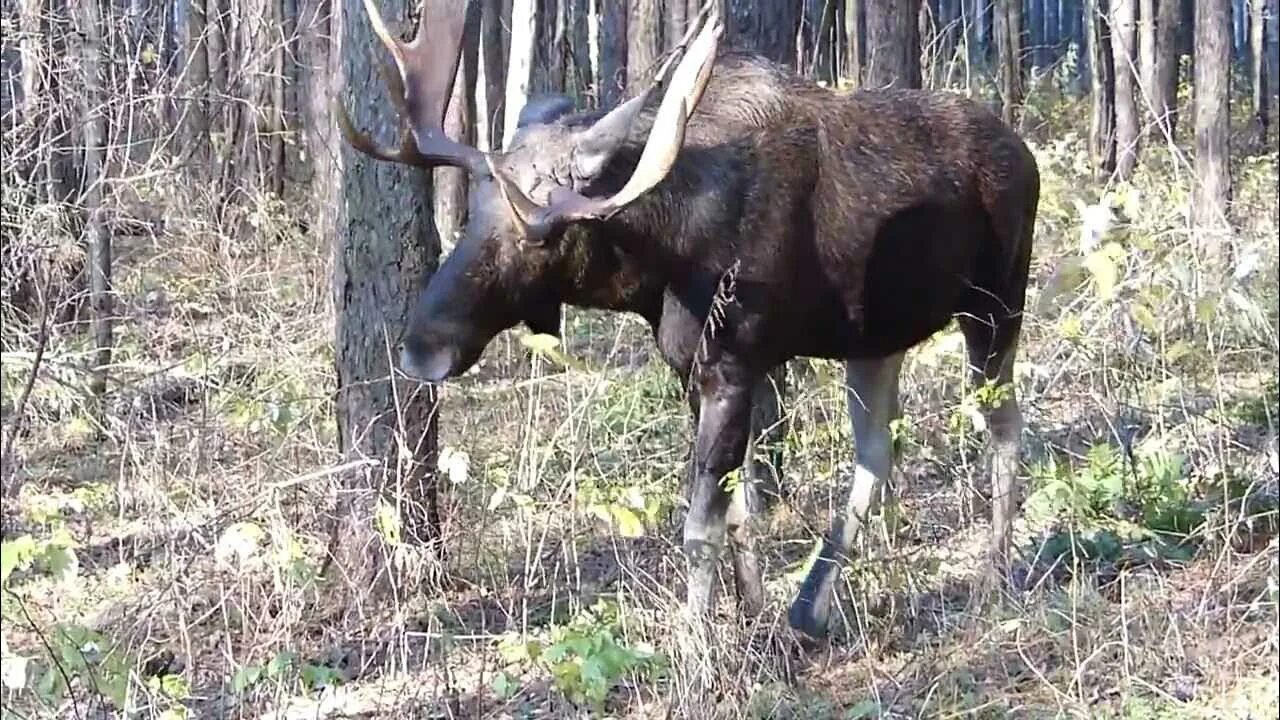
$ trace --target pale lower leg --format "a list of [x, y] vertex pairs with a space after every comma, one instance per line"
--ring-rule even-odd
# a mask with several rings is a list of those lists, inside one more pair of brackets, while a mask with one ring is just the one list
[[880, 361], [850, 361], [847, 366], [849, 406], [855, 443], [855, 468], [852, 488], [843, 508], [833, 521], [832, 529], [792, 606], [789, 619], [792, 625], [812, 636], [824, 635], [829, 618], [835, 583], [839, 576], [840, 568], [858, 535], [876, 509], [892, 469], [892, 444], [889, 423], [898, 411], [898, 377], [903, 358], [900, 354]]

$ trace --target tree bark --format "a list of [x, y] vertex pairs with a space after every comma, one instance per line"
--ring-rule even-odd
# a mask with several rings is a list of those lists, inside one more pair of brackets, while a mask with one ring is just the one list
[[[462, 59], [458, 67], [452, 95], [445, 114], [444, 129], [447, 136], [467, 145], [475, 145], [475, 94], [478, 60], [480, 19], [474, 11], [463, 38]], [[467, 209], [469, 176], [463, 169], [450, 167], [438, 167], [433, 172], [434, 217], [442, 252], [456, 245], [465, 227]]]
[[[368, 461], [365, 467], [347, 474], [332, 532], [334, 556], [355, 587], [370, 587], [385, 577], [386, 546], [373, 528], [379, 498], [385, 494], [399, 511], [402, 538], [412, 543], [438, 539], [439, 513], [435, 482], [436, 404], [427, 386], [395, 378], [396, 349], [408, 309], [440, 250], [432, 215], [430, 175], [421, 169], [379, 161], [360, 153], [341, 140], [332, 113], [327, 113], [317, 141], [317, 203], [326, 215], [315, 227], [333, 242], [333, 296], [335, 311], [336, 414], [340, 449], [348, 461]], [[328, 95], [337, 89], [356, 126], [378, 131], [384, 138], [399, 126], [393, 104], [388, 101], [376, 66], [379, 46], [359, 0], [336, 0], [328, 29], [327, 77], [319, 77], [312, 91]], [[380, 0], [380, 10], [395, 34], [402, 36], [409, 25], [410, 3], [406, 0]]]
[[504, 100], [503, 147], [509, 146], [516, 129], [519, 115], [529, 95], [533, 71], [537, 25], [537, 0], [513, 0], [511, 19], [510, 43]]
[[1130, 179], [1136, 167], [1139, 149], [1140, 124], [1136, 101], [1137, 70], [1135, 54], [1136, 46], [1136, 0], [1111, 0], [1111, 10], [1112, 48], [1114, 57], [1115, 87], [1116, 176], [1122, 180]]
[[1084, 0], [1084, 18], [1090, 62], [1091, 88], [1090, 153], [1094, 170], [1099, 177], [1109, 176], [1115, 169], [1115, 137], [1114, 132], [1115, 110], [1115, 92], [1113, 58], [1106, 18], [1109, 10], [1106, 0]]
[[502, 148], [504, 113], [503, 100], [505, 89], [506, 65], [503, 46], [502, 0], [481, 0], [480, 60], [479, 69], [483, 75], [482, 90], [477, 91], [477, 112], [476, 121], [477, 136], [483, 140], [480, 144], [484, 150]]
[[1180, 0], [1158, 0], [1157, 5], [1154, 77], [1149, 88], [1151, 108], [1156, 118], [1156, 131], [1171, 139], [1176, 126], [1177, 112], [1177, 87], [1179, 71], [1177, 39], [1180, 11]]
[[1026, 14], [1027, 37], [1031, 50], [1030, 57], [1034, 66], [1044, 68], [1047, 64], [1047, 58], [1045, 50], [1044, 33], [1045, 0], [1031, 0], [1027, 3]]
[[[1197, 182], [1192, 197], [1192, 224], [1199, 229], [1221, 228], [1226, 223], [1231, 191], [1229, 168], [1229, 135], [1231, 8], [1230, 0], [1195, 0], [1195, 60], [1194, 64], [1195, 168]], [[1221, 258], [1220, 248], [1216, 243], [1208, 248], [1211, 257]]]
[[79, 40], [80, 79], [83, 89], [78, 95], [81, 101], [80, 115], [84, 136], [84, 157], [81, 200], [85, 216], [86, 243], [89, 261], [91, 319], [94, 350], [90, 376], [90, 389], [96, 396], [104, 393], [112, 353], [113, 309], [111, 282], [112, 270], [112, 239], [103, 204], [103, 191], [107, 127], [104, 106], [107, 99], [102, 83], [103, 65], [102, 21], [99, 0], [73, 0], [74, 20]]
[[1260, 141], [1265, 142], [1269, 125], [1269, 116], [1270, 94], [1268, 84], [1275, 81], [1268, 77], [1266, 51], [1265, 5], [1263, 0], [1248, 0], [1250, 21], [1250, 65], [1253, 119], [1255, 130]]
[[749, 48], [774, 61], [792, 68], [796, 67], [796, 39], [801, 20], [804, 3], [793, 0], [788, 2], [760, 2], [756, 0], [727, 0], [726, 29], [726, 43]]
[[598, 29], [596, 53], [599, 70], [597, 93], [600, 107], [613, 107], [623, 96], [623, 91], [626, 86], [629, 59], [627, 54], [628, 46], [627, 11], [625, 3], [614, 0], [594, 0], [598, 22]]
[[666, 24], [664, 30], [664, 45], [667, 50], [673, 49], [683, 36], [687, 26], [688, 18], [688, 6], [685, 0], [667, 0], [666, 9]]
[[846, 72], [850, 80], [855, 87], [861, 86], [865, 64], [865, 48], [866, 44], [865, 27], [865, 3], [861, 0], [845, 0], [845, 30], [847, 38], [846, 63]]
[[661, 0], [628, 0], [629, 14], [627, 21], [627, 95], [633, 95], [647, 85], [653, 74], [657, 69], [657, 61], [662, 51], [662, 29], [664, 22], [662, 15]]
[[998, 66], [997, 76], [1000, 92], [1000, 103], [1002, 120], [1010, 127], [1017, 126], [1024, 99], [1023, 77], [1022, 70], [1023, 42], [1021, 0], [995, 0], [995, 21], [993, 32], [995, 36]]
[[920, 60], [920, 44], [918, 18], [919, 0], [904, 0], [892, 3], [872, 2], [866, 6], [866, 23], [868, 44], [865, 83], [869, 88], [920, 88], [922, 83]]
[[1268, 0], [1266, 13], [1267, 37], [1266, 49], [1268, 73], [1270, 81], [1270, 90], [1275, 97], [1280, 89], [1280, 4], [1275, 0]]

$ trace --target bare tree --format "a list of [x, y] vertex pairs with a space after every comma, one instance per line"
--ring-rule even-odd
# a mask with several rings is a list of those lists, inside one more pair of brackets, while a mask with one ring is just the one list
[[865, 29], [865, 3], [861, 0], [845, 0], [845, 19], [844, 24], [846, 36], [845, 71], [855, 86], [861, 85], [865, 63], [866, 34]]
[[107, 134], [105, 109], [106, 93], [103, 84], [103, 64], [102, 21], [100, 0], [74, 0], [72, 6], [78, 39], [80, 78], [84, 88], [78, 95], [81, 102], [80, 117], [84, 135], [83, 189], [81, 195], [85, 216], [84, 226], [87, 242], [92, 330], [95, 351], [92, 357], [90, 390], [98, 396], [105, 391], [107, 369], [111, 362], [113, 327], [113, 305], [111, 292], [112, 260], [112, 237], [103, 202], [104, 171]]
[[1269, 125], [1269, 110], [1271, 94], [1267, 87], [1275, 80], [1269, 76], [1267, 65], [1266, 18], [1266, 9], [1264, 0], [1248, 0], [1250, 29], [1250, 72], [1253, 118], [1254, 128], [1260, 140], [1265, 141]]
[[803, 2], [762, 2], [758, 0], [725, 0], [726, 18], [726, 37], [731, 43], [750, 48], [768, 58], [794, 68], [796, 64], [796, 41], [803, 10]]
[[1115, 77], [1115, 115], [1116, 173], [1119, 178], [1126, 180], [1131, 178], [1137, 164], [1140, 127], [1136, 96], [1137, 84], [1136, 40], [1137, 0], [1111, 0], [1111, 40]]
[[1024, 97], [1022, 69], [1022, 56], [1024, 51], [1022, 25], [1022, 7], [1021, 0], [994, 0], [994, 25], [993, 32], [995, 36], [998, 65], [997, 75], [1000, 92], [1000, 102], [1002, 118], [1011, 127], [1017, 124]]
[[661, 0], [628, 0], [629, 15], [627, 21], [627, 85], [629, 93], [633, 88], [643, 87], [656, 69], [657, 58], [662, 54], [662, 30], [664, 23]]
[[867, 65], [865, 73], [865, 84], [872, 88], [920, 88], [922, 83], [920, 60], [920, 44], [918, 20], [919, 0], [904, 0], [900, 2], [872, 2], [866, 6], [867, 50]]
[[[1156, 5], [1154, 49], [1154, 65], [1147, 89], [1151, 110], [1156, 120], [1154, 130], [1172, 136], [1176, 126], [1177, 102], [1177, 87], [1179, 72], [1177, 38], [1181, 6], [1180, 0], [1145, 0]], [[1147, 12], [1145, 4], [1142, 11]]]
[[[1199, 229], [1220, 227], [1226, 222], [1231, 193], [1229, 166], [1230, 55], [1231, 51], [1231, 0], [1195, 0], [1195, 51], [1194, 74], [1195, 158], [1196, 184], [1192, 199], [1192, 222]], [[1218, 253], [1215, 245], [1209, 252]]]
[[1109, 11], [1107, 0], [1084, 0], [1084, 23], [1087, 37], [1091, 87], [1091, 111], [1089, 145], [1093, 169], [1100, 176], [1110, 175], [1115, 170], [1115, 91], [1113, 58], [1110, 42], [1110, 35], [1106, 19]]
[[535, 44], [537, 34], [538, 12], [538, 0], [513, 0], [511, 16], [510, 45], [506, 77], [504, 108], [503, 139], [504, 145], [510, 142], [518, 122], [519, 114], [529, 95], [534, 68]]
[[598, 59], [597, 97], [601, 106], [612, 106], [622, 97], [629, 65], [628, 50], [627, 9], [625, 3], [607, 0], [593, 0], [599, 22], [595, 54]]
[[481, 22], [478, 72], [483, 73], [483, 90], [478, 92], [476, 124], [477, 134], [485, 139], [482, 148], [501, 148], [504, 128], [503, 99], [505, 91], [506, 61], [504, 53], [502, 0], [481, 0]]

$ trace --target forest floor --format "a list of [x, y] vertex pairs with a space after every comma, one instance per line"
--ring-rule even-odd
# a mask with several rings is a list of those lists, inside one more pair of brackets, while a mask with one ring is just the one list
[[[982, 488], [980, 395], [966, 387], [959, 333], [950, 328], [910, 354], [903, 372], [904, 421], [896, 427], [899, 509], [881, 519], [845, 575], [830, 643], [803, 641], [786, 628], [785, 610], [850, 476], [851, 443], [838, 364], [793, 362], [784, 465], [786, 496], [759, 534], [769, 598], [760, 618], [740, 618], [727, 584], [713, 626], [698, 631], [682, 620], [679, 490], [691, 430], [679, 387], [638, 318], [569, 309], [563, 363], [520, 342], [521, 328], [498, 337], [476, 371], [443, 389], [442, 468], [448, 476], [444, 564], [375, 596], [321, 571], [327, 542], [324, 520], [341, 470], [332, 417], [332, 319], [326, 252], [296, 231], [278, 203], [263, 201], [246, 218], [257, 231], [233, 242], [197, 211], [171, 216], [161, 236], [120, 240], [116, 268], [122, 320], [113, 383], [100, 407], [84, 401], [83, 335], [56, 334], [33, 389], [21, 448], [23, 484], [4, 543], [4, 717], [109, 717], [127, 703], [138, 717], [776, 718], [973, 717], [1276, 718], [1280, 713], [1278, 478], [1280, 263], [1277, 151], [1238, 152], [1234, 167], [1237, 232], [1209, 242], [1184, 230], [1191, 178], [1186, 156], [1153, 142], [1134, 182], [1104, 186], [1089, 175], [1078, 103], [1031, 109], [1026, 134], [1041, 164], [1043, 190], [1017, 384], [1027, 422], [1022, 509], [1016, 530], [1026, 578], [1016, 590], [979, 583], [987, 519], [961, 510], [964, 487]], [[32, 349], [7, 344], [3, 367], [5, 412], [27, 379]]]

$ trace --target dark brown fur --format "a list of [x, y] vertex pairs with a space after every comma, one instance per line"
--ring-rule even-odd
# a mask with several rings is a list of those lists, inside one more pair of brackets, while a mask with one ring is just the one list
[[[427, 368], [432, 380], [458, 374], [474, 363], [494, 334], [521, 321], [542, 332], [556, 331], [561, 303], [639, 313], [651, 324], [662, 356], [694, 389], [695, 409], [702, 408], [694, 461], [695, 493], [690, 522], [723, 513], [726, 499], [709, 487], [741, 462], [746, 430], [741, 398], [767, 371], [796, 356], [859, 360], [887, 357], [917, 344], [960, 316], [973, 358], [1002, 357], [1018, 336], [1039, 190], [1037, 163], [1020, 139], [987, 109], [954, 94], [908, 90], [842, 94], [815, 87], [759, 58], [732, 52], [719, 57], [707, 89], [691, 118], [679, 159], [665, 181], [610, 219], [579, 222], [537, 243], [521, 236], [487, 177], [473, 183], [467, 236], [424, 289], [405, 336], [406, 364]], [[542, 203], [553, 186], [568, 183], [575, 137], [601, 113], [553, 114], [523, 129], [499, 165], [531, 198]], [[644, 115], [602, 176], [579, 190], [588, 195], [613, 194], [632, 173], [652, 119]], [[718, 283], [734, 268], [734, 293], [714, 334], [705, 330]], [[699, 375], [689, 376], [697, 350]]]

